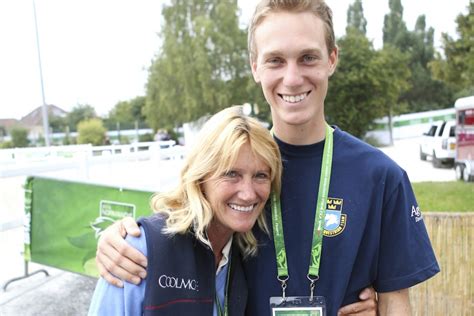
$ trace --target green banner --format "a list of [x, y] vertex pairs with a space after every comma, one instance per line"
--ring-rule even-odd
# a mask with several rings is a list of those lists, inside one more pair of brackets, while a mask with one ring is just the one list
[[26, 232], [30, 231], [30, 236], [25, 236], [25, 250], [29, 249], [30, 261], [90, 276], [98, 276], [95, 264], [95, 258], [97, 239], [104, 229], [118, 219], [128, 216], [136, 218], [152, 214], [149, 204], [153, 192], [141, 191], [100, 185], [37, 177], [29, 177], [26, 182], [25, 191], [29, 198], [25, 200], [25, 213], [30, 223], [25, 224]]

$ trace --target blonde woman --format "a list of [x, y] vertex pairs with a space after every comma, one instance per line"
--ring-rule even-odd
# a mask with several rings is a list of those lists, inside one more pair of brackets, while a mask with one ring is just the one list
[[247, 297], [247, 286], [242, 266], [242, 259], [257, 254], [257, 243], [252, 231], [256, 222], [259, 230], [267, 231], [263, 210], [272, 189], [278, 194], [280, 190], [281, 162], [278, 147], [269, 133], [258, 121], [243, 114], [241, 107], [230, 107], [214, 115], [204, 126], [182, 169], [178, 187], [169, 192], [155, 195], [150, 203], [157, 214], [139, 220], [141, 232], [140, 238], [128, 236], [127, 241], [146, 255], [148, 260], [147, 277], [139, 286], [124, 281], [124, 287], [120, 288], [110, 285], [103, 279], [99, 280], [89, 311], [89, 315], [137, 315], [146, 314], [169, 315], [244, 315]]

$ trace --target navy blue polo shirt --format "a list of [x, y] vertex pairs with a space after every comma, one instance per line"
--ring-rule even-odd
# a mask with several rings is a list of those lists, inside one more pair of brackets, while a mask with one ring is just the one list
[[[405, 171], [379, 150], [336, 128], [334, 132], [334, 147], [331, 180], [328, 197], [320, 272], [320, 279], [316, 283], [315, 293], [326, 298], [328, 315], [336, 315], [340, 307], [357, 301], [359, 293], [366, 287], [372, 285], [379, 292], [388, 292], [410, 287], [431, 277], [440, 271], [428, 237], [421, 213]], [[288, 145], [277, 139], [282, 155], [284, 167], [281, 196], [283, 225], [289, 272], [287, 296], [309, 296], [310, 292], [307, 277], [312, 237], [324, 142], [301, 146]], [[249, 300], [247, 306], [247, 315], [270, 315], [269, 296], [282, 296], [281, 286], [277, 279], [274, 243], [272, 238], [255, 229], [260, 243], [258, 256], [245, 262], [244, 268], [246, 272], [249, 289]], [[267, 219], [271, 223], [271, 209], [266, 207]]]

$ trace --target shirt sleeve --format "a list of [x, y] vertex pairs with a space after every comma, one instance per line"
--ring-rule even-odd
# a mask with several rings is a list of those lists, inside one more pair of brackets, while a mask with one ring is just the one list
[[[137, 285], [124, 281], [124, 288], [119, 288], [110, 284], [102, 278], [100, 278], [96, 286], [89, 309], [88, 315], [142, 315], [142, 310], [146, 284], [146, 278], [138, 285]], [[146, 238], [144, 229], [140, 227], [141, 233], [140, 237], [127, 236], [126, 239], [130, 244], [146, 256], [147, 256], [147, 249]]]
[[377, 278], [374, 284], [374, 288], [379, 292], [388, 292], [408, 288], [416, 284], [424, 281], [439, 272], [439, 267], [437, 262], [430, 242], [419, 206], [418, 207], [409, 179], [404, 171], [402, 180], [397, 185], [384, 204], [378, 265], [377, 274]]

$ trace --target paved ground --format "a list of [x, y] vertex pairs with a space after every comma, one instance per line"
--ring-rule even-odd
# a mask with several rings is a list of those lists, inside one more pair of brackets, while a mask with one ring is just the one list
[[409, 177], [412, 182], [435, 181], [455, 181], [455, 173], [453, 168], [434, 168], [431, 161], [421, 161], [419, 157], [419, 144], [418, 139], [414, 138], [411, 139], [395, 141], [395, 146], [381, 148], [381, 150], [398, 163], [403, 168], [407, 171]]
[[[21, 187], [26, 177], [15, 177], [13, 178], [0, 178], [0, 246], [2, 258], [0, 272], [0, 316], [59, 315], [86, 315], [91, 295], [95, 286], [95, 279], [32, 263], [29, 267], [29, 273], [45, 268], [50, 274], [47, 278], [42, 272], [24, 280], [11, 283], [5, 292], [2, 287], [8, 280], [24, 275], [24, 262], [21, 253], [23, 246], [23, 230], [21, 226], [23, 211], [23, 192]], [[139, 161], [133, 163], [102, 166], [99, 170], [90, 170], [93, 177], [104, 183], [129, 186], [140, 184], [147, 189], [167, 186], [170, 182], [174, 173], [170, 171], [179, 169], [176, 163], [171, 162], [160, 166], [155, 162], [147, 161]], [[434, 169], [430, 162], [419, 161], [416, 138], [411, 140], [397, 141], [393, 147], [388, 147], [381, 149], [404, 168], [413, 182], [426, 181], [454, 181], [454, 173], [452, 169]], [[49, 175], [79, 179], [83, 176], [73, 170], [56, 172]]]

